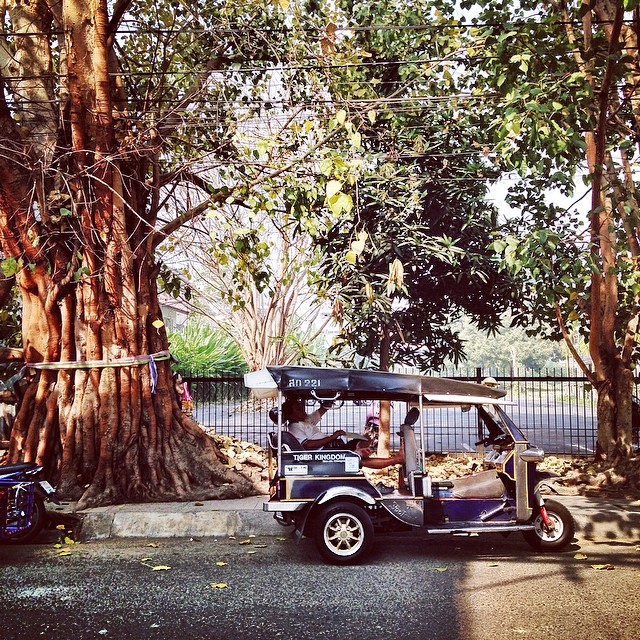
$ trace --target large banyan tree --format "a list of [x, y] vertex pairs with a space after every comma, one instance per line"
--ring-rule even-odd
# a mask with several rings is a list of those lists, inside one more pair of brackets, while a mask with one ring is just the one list
[[[222, 3], [212, 3], [205, 11], [218, 11], [218, 32], [208, 32], [199, 8], [178, 2], [136, 8], [131, 0], [25, 1], [1, 0], [2, 31], [0, 39], [0, 239], [5, 277], [14, 277], [22, 300], [24, 357], [30, 377], [16, 417], [9, 449], [9, 461], [34, 460], [44, 463], [60, 494], [85, 506], [122, 501], [234, 497], [257, 492], [251, 480], [228, 469], [219, 459], [214, 442], [180, 410], [172, 385], [167, 339], [159, 307], [157, 283], [162, 268], [154, 256], [159, 244], [183, 224], [230, 197], [220, 170], [200, 171], [204, 150], [208, 159], [229, 159], [234, 117], [225, 104], [234, 84], [215, 74], [231, 65], [242, 30], [233, 27]], [[270, 19], [269, 10], [257, 5], [235, 6], [245, 25]], [[241, 52], [250, 59], [266, 58], [256, 37]]]

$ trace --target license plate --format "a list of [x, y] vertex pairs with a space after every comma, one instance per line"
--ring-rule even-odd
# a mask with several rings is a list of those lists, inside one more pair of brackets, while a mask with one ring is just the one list
[[48, 481], [44, 480], [45, 481], [40, 481], [39, 483], [43, 490], [48, 494], [52, 494], [56, 491]]

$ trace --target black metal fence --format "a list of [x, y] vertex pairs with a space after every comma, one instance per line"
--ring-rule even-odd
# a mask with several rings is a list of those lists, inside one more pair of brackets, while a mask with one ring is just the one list
[[[506, 399], [511, 403], [507, 410], [533, 443], [553, 454], [581, 456], [594, 454], [597, 433], [596, 412], [596, 395], [583, 375], [568, 375], [564, 372], [527, 370], [511, 372], [490, 371], [478, 369], [467, 371], [459, 369], [437, 373], [450, 378], [479, 382], [491, 375], [507, 393]], [[211, 428], [218, 433], [232, 436], [265, 446], [267, 433], [275, 428], [268, 417], [268, 409], [275, 403], [254, 401], [250, 396], [241, 377], [194, 377], [185, 375], [194, 401], [193, 417], [204, 427]], [[457, 453], [476, 450], [477, 426], [473, 413], [450, 409], [438, 409], [427, 413], [427, 447], [430, 453]], [[341, 408], [330, 411], [323, 419], [322, 425], [328, 430], [340, 428], [350, 431], [362, 431], [368, 413], [374, 409], [370, 404], [355, 405], [346, 402]], [[392, 425], [400, 425], [404, 406], [392, 406]]]

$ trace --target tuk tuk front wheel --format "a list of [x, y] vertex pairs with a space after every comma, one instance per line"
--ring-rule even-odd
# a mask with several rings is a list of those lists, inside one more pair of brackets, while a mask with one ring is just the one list
[[553, 528], [547, 527], [540, 513], [533, 519], [534, 529], [522, 532], [525, 539], [533, 548], [544, 551], [551, 551], [560, 549], [569, 544], [575, 533], [575, 527], [573, 519], [569, 511], [565, 506], [554, 500], [545, 500], [544, 504], [548, 518], [553, 523]]
[[370, 552], [374, 541], [374, 529], [370, 517], [363, 508], [355, 504], [347, 502], [340, 502], [328, 505], [319, 514], [316, 520], [315, 541], [321, 555], [328, 563], [345, 565], [357, 563]]

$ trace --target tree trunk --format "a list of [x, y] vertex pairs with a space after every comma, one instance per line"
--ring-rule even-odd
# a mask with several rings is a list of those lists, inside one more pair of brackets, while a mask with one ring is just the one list
[[598, 393], [597, 409], [598, 431], [596, 458], [601, 461], [609, 463], [614, 465], [632, 454], [631, 427], [631, 399], [634, 383], [632, 370], [618, 366], [616, 371], [611, 372], [608, 381], [600, 386]]
[[[617, 173], [609, 177], [605, 170], [607, 163], [606, 141], [613, 79], [613, 53], [619, 45], [624, 11], [621, 3], [608, 0], [598, 0], [594, 9], [599, 20], [607, 22], [606, 30], [610, 54], [607, 67], [598, 88], [591, 79], [595, 94], [599, 96], [597, 128], [586, 135], [587, 162], [592, 179], [592, 206], [590, 214], [591, 250], [593, 264], [600, 267], [591, 277], [591, 322], [589, 344], [598, 396], [597, 410], [598, 432], [596, 459], [614, 464], [622, 456], [629, 456], [631, 452], [631, 396], [633, 388], [633, 372], [631, 368], [631, 350], [616, 343], [616, 327], [619, 311], [618, 271], [617, 256], [623, 254], [617, 247], [616, 226], [608, 193], [612, 185], [618, 181]], [[589, 34], [591, 25], [586, 13], [585, 34]], [[630, 325], [637, 322], [637, 317], [630, 320]], [[586, 38], [585, 47], [590, 43]]]
[[[379, 430], [377, 453], [378, 457], [388, 457], [390, 453], [390, 429], [391, 407], [389, 401], [380, 401]], [[385, 327], [384, 333], [382, 337], [380, 349], [380, 371], [388, 371], [390, 362], [391, 338], [389, 329]]]
[[[159, 154], [152, 135], [148, 148], [122, 149], [114, 136], [115, 120], [121, 133], [131, 126], [116, 110], [106, 0], [86, 0], [63, 4], [60, 16], [51, 16], [45, 2], [23, 5], [10, 3], [14, 31], [45, 33], [52, 22], [65, 33], [60, 65], [66, 64], [69, 78], [56, 95], [49, 80], [52, 70], [50, 42], [42, 34], [18, 39], [30, 43], [17, 59], [22, 65], [13, 73], [30, 78], [29, 91], [13, 96], [27, 113], [34, 104], [59, 105], [60, 112], [40, 112], [32, 128], [18, 128], [0, 91], [0, 145], [4, 151], [0, 160], [0, 242], [5, 256], [16, 258], [16, 279], [23, 301], [23, 343], [25, 360], [36, 368], [16, 416], [9, 451], [9, 462], [24, 460], [42, 462], [63, 499], [79, 501], [79, 508], [122, 501], [173, 500], [237, 497], [257, 493], [265, 488], [227, 468], [212, 439], [182, 413], [173, 389], [169, 361], [148, 362], [148, 356], [169, 349], [158, 301], [153, 253], [156, 210], [151, 206], [148, 174]], [[56, 154], [48, 134], [59, 122]], [[125, 358], [140, 359], [140, 364], [117, 366]], [[30, 10], [30, 23], [16, 19]], [[113, 366], [97, 365], [97, 361], [109, 361]]]

